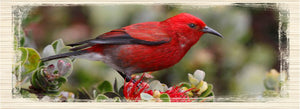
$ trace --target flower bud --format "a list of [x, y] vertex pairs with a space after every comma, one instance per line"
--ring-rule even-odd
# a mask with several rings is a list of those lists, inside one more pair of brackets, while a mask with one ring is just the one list
[[203, 85], [204, 81], [201, 81], [197, 84], [196, 89], [200, 89]]
[[194, 75], [188, 74], [188, 78], [192, 86], [196, 86], [199, 82], [200, 81], [193, 76]]
[[158, 90], [155, 90], [153, 94], [154, 99], [155, 98], [159, 98], [161, 94]]
[[204, 81], [202, 87], [201, 85], [199, 92], [198, 90], [197, 94], [200, 95], [205, 91], [208, 89], [208, 85], [207, 82]]
[[52, 64], [48, 66], [47, 65], [46, 72], [49, 74], [53, 74], [54, 70], [55, 70], [55, 66]]
[[71, 64], [70, 63], [66, 63], [64, 66], [63, 70], [60, 72], [60, 75], [64, 75], [63, 76], [68, 73], [71, 67]]
[[194, 76], [198, 81], [202, 81], [205, 77], [205, 72], [201, 70], [197, 70], [194, 72]]
[[61, 72], [63, 70], [65, 62], [62, 60], [58, 60], [57, 65], [58, 71]]
[[70, 63], [66, 63], [62, 60], [58, 60], [57, 65], [59, 75], [64, 76], [69, 72], [71, 68], [71, 64]]

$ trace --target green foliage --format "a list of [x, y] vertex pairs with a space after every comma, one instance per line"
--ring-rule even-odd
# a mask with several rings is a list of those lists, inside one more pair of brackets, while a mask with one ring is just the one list
[[[97, 102], [106, 101], [115, 102], [119, 102], [123, 101], [120, 99], [124, 97], [123, 96], [121, 93], [123, 93], [122, 88], [122, 86], [119, 90], [117, 89], [113, 89], [113, 88], [112, 84], [108, 81], [103, 81], [103, 82], [99, 84], [97, 88], [99, 92], [97, 93], [99, 93], [95, 99]], [[116, 82], [114, 85], [115, 87]], [[115, 90], [115, 92], [112, 91]]]
[[207, 90], [206, 90], [199, 96], [202, 97], [214, 96], [213, 91], [212, 92], [213, 87], [212, 84], [208, 84], [208, 86]]
[[[184, 6], [166, 5], [154, 6], [159, 11], [149, 11], [153, 6], [125, 5], [115, 7], [107, 6], [51, 7], [44, 8], [42, 7], [34, 7], [33, 10], [26, 6], [26, 12], [22, 11], [23, 9], [14, 10], [14, 20], [15, 50], [20, 53], [19, 61], [15, 64], [13, 72], [20, 81], [17, 81], [17, 85], [22, 84], [26, 87], [26, 79], [32, 81], [32, 85], [40, 90], [32, 89], [33, 91], [56, 89], [55, 87], [51, 87], [54, 83], [36, 80], [43, 80], [46, 73], [42, 71], [50, 65], [55, 65], [55, 71], [50, 75], [60, 74], [59, 77], [52, 80], [62, 84], [66, 83], [68, 76], [72, 73], [73, 65], [72, 59], [68, 58], [62, 59], [64, 63], [72, 64], [70, 68], [65, 64], [58, 68], [56, 59], [45, 63], [35, 62], [40, 59], [29, 59], [36, 54], [24, 47], [38, 48], [37, 51], [40, 51], [47, 41], [62, 36], [69, 43], [80, 40], [91, 38], [84, 33], [101, 34], [110, 30], [134, 23], [148, 21], [160, 21], [182, 11], [190, 13], [200, 17], [207, 24], [224, 35], [224, 39], [220, 40], [209, 35], [204, 35], [199, 43], [197, 43], [179, 63], [172, 67], [166, 70], [158, 71], [155, 76], [159, 81], [151, 81], [149, 90], [167, 91], [169, 87], [161, 82], [167, 83], [171, 85], [180, 86], [182, 90], [194, 89], [187, 92], [189, 96], [194, 99], [201, 97], [214, 97], [213, 88], [210, 82], [216, 83], [216, 93], [223, 92], [218, 94], [235, 94], [240, 93], [239, 87], [246, 87], [257, 90], [264, 90], [263, 87], [255, 88], [263, 85], [257, 84], [256, 80], [261, 80], [261, 71], [276, 65], [276, 50], [277, 37], [274, 37], [275, 34], [269, 34], [273, 31], [277, 34], [278, 30], [259, 31], [253, 32], [252, 30], [258, 29], [262, 30], [265, 27], [254, 27], [250, 25], [256, 25], [262, 22], [251, 22], [251, 19], [258, 15], [267, 11], [272, 17], [273, 13], [278, 17], [278, 11], [263, 5], [263, 8], [255, 6], [258, 10], [253, 11], [249, 6], [244, 7], [239, 4], [231, 6], [217, 6], [212, 10], [208, 8], [201, 8], [188, 5]], [[119, 88], [114, 83], [113, 88], [114, 91], [105, 89], [106, 87], [97, 88], [97, 83], [105, 78], [108, 80], [117, 76], [109, 71], [111, 69], [101, 62], [85, 62], [76, 65], [82, 67], [77, 69], [71, 78], [74, 83], [69, 83], [57, 89], [62, 90], [76, 91], [77, 87], [85, 87], [88, 93], [95, 89], [101, 89], [100, 93], [111, 99], [115, 97], [123, 100], [123, 87]], [[45, 57], [66, 52], [70, 49], [64, 45], [62, 39], [55, 41], [44, 49], [40, 56]], [[269, 76], [263, 81], [266, 91], [265, 96], [270, 92], [279, 93], [284, 83], [274, 76]], [[280, 41], [285, 36], [288, 14], [280, 12], [279, 17], [286, 16], [282, 19]], [[186, 81], [186, 72], [191, 72], [199, 68], [209, 73], [204, 82], [204, 75], [198, 72], [188, 76], [189, 81], [177, 84], [181, 81]], [[70, 20], [79, 15], [82, 17], [79, 21]], [[274, 18], [264, 16], [262, 20], [266, 19], [270, 21]], [[248, 75], [240, 76], [245, 74], [250, 74], [254, 75], [252, 80]], [[287, 46], [288, 40], [284, 39], [285, 43], [280, 45]], [[255, 65], [257, 66], [244, 70], [248, 66]], [[251, 35], [261, 35], [265, 38], [254, 36]], [[279, 46], [281, 52], [286, 50]], [[27, 44], [31, 41], [34, 46]], [[120, 13], [112, 15], [106, 13]], [[96, 66], [96, 69], [88, 70], [93, 67]], [[65, 72], [65, 67], [70, 70]], [[136, 9], [142, 12], [136, 13]], [[29, 9], [31, 13], [27, 16]], [[87, 9], [91, 13], [86, 13]], [[223, 16], [220, 20], [218, 16]], [[117, 18], [115, 15], [122, 16]], [[28, 90], [27, 93], [33, 93]], [[276, 25], [271, 27], [277, 28]], [[151, 14], [143, 14], [146, 12]], [[229, 38], [225, 36], [233, 36]], [[93, 66], [88, 68], [85, 66]], [[257, 17], [256, 20], [261, 20]]]
[[69, 48], [65, 46], [62, 40], [63, 39], [59, 39], [55, 41], [50, 45], [53, 47], [55, 53], [58, 54], [63, 53], [67, 51], [69, 50], [65, 48]]
[[46, 46], [43, 51], [42, 56], [45, 57], [46, 57], [58, 54], [64, 53], [69, 51], [70, 47], [64, 45], [64, 44], [62, 40], [63, 39], [60, 39], [56, 40], [49, 45]]
[[189, 88], [187, 89], [191, 88], [191, 84], [186, 82], [183, 82], [179, 83], [179, 86]]
[[[273, 4], [259, 4], [250, 5], [248, 4], [237, 4], [225, 6], [216, 6], [209, 8], [205, 8], [195, 5], [175, 5], [164, 4], [160, 5], [131, 5], [109, 6], [111, 5], [64, 7], [66, 6], [52, 7], [13, 6], [14, 33], [15, 37], [15, 51], [19, 47], [28, 47], [37, 48], [37, 51], [42, 51], [44, 46], [50, 41], [59, 37], [63, 38], [65, 42], [70, 43], [91, 38], [114, 29], [139, 22], [152, 21], [160, 21], [181, 12], [188, 12], [200, 18], [209, 26], [220, 32], [225, 38], [219, 39], [210, 35], [206, 34], [201, 37], [200, 43], [197, 43], [180, 62], [173, 67], [153, 73], [156, 79], [163, 83], [168, 83], [168, 85], [180, 85], [179, 82], [184, 81], [189, 83], [182, 85], [182, 88], [191, 88], [193, 87], [186, 78], [187, 72], [192, 72], [196, 69], [201, 69], [208, 73], [204, 80], [208, 83], [215, 82], [214, 92], [219, 95], [232, 95], [240, 94], [244, 91], [248, 94], [253, 92], [253, 90], [258, 91], [271, 90], [276, 89], [281, 86], [271, 80], [272, 79], [263, 81], [263, 71], [276, 65], [279, 70], [279, 63], [283, 64], [282, 68], [289, 64], [284, 62], [285, 58], [285, 51], [284, 47], [288, 47], [288, 38], [286, 38], [287, 20], [289, 18], [288, 11], [279, 9]], [[101, 62], [85, 61], [78, 61], [73, 65], [75, 71], [70, 78], [73, 81], [65, 84], [61, 89], [76, 92], [78, 87], [85, 87], [89, 93], [97, 87], [99, 81], [108, 80], [120, 76], [112, 72], [110, 67]], [[22, 70], [20, 62], [16, 62], [15, 68], [18, 68], [14, 72], [17, 78], [21, 77], [21, 73], [15, 73]], [[278, 61], [277, 55], [278, 47], [278, 39], [282, 41], [279, 47], [281, 52], [280, 56], [284, 57], [283, 61]], [[56, 41], [56, 44], [50, 45], [53, 49], [53, 53], [48, 55], [58, 54], [56, 47], [61, 41]], [[279, 26], [281, 38], [275, 37], [278, 33], [277, 26], [278, 17], [281, 22]], [[56, 59], [54, 62], [40, 63], [40, 66], [56, 65]], [[195, 87], [201, 88], [204, 94], [205, 85], [197, 84], [201, 81], [195, 83]], [[29, 73], [26, 75], [22, 74], [22, 80], [25, 80], [34, 73]], [[261, 24], [263, 22], [270, 26], [252, 26]], [[268, 16], [256, 17], [263, 13], [268, 13]], [[167, 90], [160, 87], [153, 89]], [[18, 84], [24, 84], [23, 81], [18, 81]], [[70, 61], [63, 59], [67, 64]], [[275, 23], [269, 23], [275, 19]], [[47, 57], [41, 53], [41, 57]], [[191, 96], [197, 96], [196, 92]], [[251, 22], [252, 19], [258, 22]], [[113, 15], [109, 13], [119, 13]], [[265, 86], [265, 90], [262, 84], [263, 82]], [[114, 91], [119, 90], [114, 87]], [[209, 89], [209, 83], [206, 88]], [[253, 65], [255, 67], [248, 68]], [[155, 8], [155, 11], [150, 9]]]
[[108, 97], [102, 94], [98, 94], [98, 95], [95, 100], [97, 101], [95, 102], [99, 102], [108, 101], [110, 99]]
[[[212, 84], [208, 84], [207, 82], [203, 81], [205, 76], [205, 72], [200, 70], [196, 70], [192, 76], [192, 74], [188, 74], [188, 77], [191, 85], [190, 85], [191, 86], [189, 87], [194, 89], [190, 91], [194, 94], [190, 94], [194, 97], [209, 97], [214, 96], [213, 92], [213, 88]], [[189, 85], [188, 85], [184, 85], [188, 87]]]
[[106, 81], [103, 82], [97, 87], [100, 92], [101, 93], [112, 92], [113, 90], [113, 88], [110, 82]]
[[[143, 92], [140, 95], [141, 100], [147, 101], [164, 102], [198, 102], [209, 101], [213, 101], [214, 99], [213, 87], [212, 84], [207, 84], [207, 82], [203, 81], [204, 79], [205, 72], [198, 70], [196, 70], [194, 74], [188, 74], [188, 75], [190, 82], [182, 82], [175, 86], [169, 88], [165, 85], [161, 83], [157, 80], [153, 80], [153, 81], [149, 83], [149, 88], [145, 89], [147, 90]], [[126, 89], [124, 90], [128, 95], [127, 99], [134, 100], [139, 98], [131, 98], [136, 96], [135, 95], [134, 93], [130, 93], [132, 88], [138, 87], [142, 87], [147, 86], [146, 83], [141, 83], [145, 85], [138, 86], [132, 85], [125, 85]], [[135, 84], [131, 82], [127, 83], [125, 84]]]
[[23, 98], [36, 98], [39, 97], [35, 94], [28, 92], [30, 91], [24, 90], [20, 90], [20, 92]]
[[113, 98], [114, 100], [114, 102], [121, 102], [121, 99], [118, 97]]
[[48, 69], [43, 68], [34, 73], [31, 79], [32, 89], [38, 92], [42, 93], [46, 95], [55, 95], [59, 94], [59, 90], [62, 84], [66, 82], [68, 80], [65, 77], [61, 76], [57, 75], [59, 74], [54, 74], [54, 72], [49, 72], [47, 71]]
[[171, 101], [169, 95], [165, 93], [160, 95], [160, 100], [162, 100], [162, 102], [170, 102]]
[[31, 75], [31, 73], [35, 71], [39, 66], [40, 62], [40, 56], [37, 51], [31, 48], [29, 48], [20, 47], [17, 52], [20, 53], [20, 59], [15, 66], [15, 69], [13, 73], [18, 76], [18, 75], [22, 75], [21, 76], [20, 80], [22, 81], [27, 75]]
[[104, 94], [98, 94], [96, 98], [95, 99], [96, 102], [121, 102], [121, 101], [120, 97], [110, 97]]
[[[67, 58], [63, 60], [53, 61], [46, 64], [41, 62], [40, 60], [41, 58], [38, 52], [34, 49], [32, 48], [20, 47], [16, 49], [19, 54], [19, 58], [20, 57], [15, 66], [14, 72], [13, 73], [18, 77], [20, 76], [19, 80], [24, 84], [28, 81], [23, 81], [25, 77], [26, 78], [30, 78], [30, 82], [31, 86], [27, 89], [22, 89], [21, 92], [25, 96], [32, 96], [32, 94], [37, 94], [35, 95], [42, 96], [53, 96], [58, 97], [60, 90], [61, 85], [67, 81], [66, 77], [68, 77], [72, 71], [73, 67], [72, 62], [71, 60]], [[51, 47], [45, 48], [44, 53], [48, 53], [52, 52], [52, 54], [63, 52], [65, 47], [66, 48], [63, 43], [62, 40], [58, 40], [51, 44]], [[24, 38], [21, 38], [21, 46], [23, 46], [24, 42]], [[21, 85], [23, 84], [18, 84]]]
[[28, 56], [28, 52], [26, 48], [22, 47], [20, 47], [19, 49], [18, 47], [18, 52], [22, 53], [21, 54], [21, 59], [20, 57], [21, 65], [23, 65], [27, 60]]
[[[39, 67], [33, 75], [31, 79], [32, 88], [31, 89], [40, 93], [42, 93], [45, 95], [50, 95], [55, 96], [59, 94], [60, 89], [61, 85], [67, 81], [66, 77], [68, 77], [72, 71], [73, 67], [72, 62], [70, 59], [66, 58], [67, 59], [60, 60], [56, 60], [49, 62], [46, 63], [48, 64], [40, 64], [43, 65]], [[47, 53], [54, 55], [57, 53], [59, 53], [65, 47], [62, 41], [63, 40], [56, 40], [50, 45], [49, 45], [44, 49], [43, 54], [44, 55]]]
[[[25, 68], [21, 70], [21, 74], [25, 75], [33, 73], [30, 79], [31, 86], [29, 87], [28, 91], [22, 89], [24, 96], [34, 96], [31, 94], [35, 94], [42, 97], [44, 99], [51, 97], [57, 98], [62, 101], [74, 101], [74, 94], [69, 92], [61, 92], [60, 88], [63, 84], [67, 82], [67, 77], [71, 74], [73, 67], [73, 63], [70, 58], [66, 58], [58, 60], [53, 60], [43, 63], [40, 62], [40, 56], [37, 51], [31, 48], [20, 47], [18, 50], [20, 52], [20, 56], [19, 67], [15, 68]], [[154, 96], [143, 92], [138, 96], [144, 101], [171, 102], [171, 96], [166, 93], [161, 92], [172, 91], [179, 94], [184, 92], [181, 92], [186, 90], [188, 92], [184, 93], [193, 98], [204, 97], [211, 97], [210, 98], [214, 96], [212, 89], [212, 85], [204, 81], [205, 73], [202, 71], [198, 70], [193, 74], [188, 74], [189, 82], [181, 82], [178, 87], [181, 91], [178, 90], [173, 87], [168, 88], [167, 84], [164, 84], [157, 80], [151, 81], [147, 87], [150, 89], [146, 89], [154, 91]], [[103, 101], [112, 101], [114, 102], [127, 101], [123, 93], [124, 89], [123, 85], [119, 90], [116, 85], [118, 83], [115, 79], [115, 84], [113, 85], [108, 81], [104, 81], [97, 86], [98, 92], [95, 93], [96, 97], [94, 98], [92, 97], [89, 99], [93, 99], [98, 102]], [[66, 47], [60, 38], [44, 48], [42, 56], [45, 57], [58, 54], [63, 53], [68, 51], [69, 47]], [[195, 101], [206, 100], [204, 99], [199, 99]], [[88, 93], [87, 91], [84, 92]]]
[[26, 74], [33, 71], [34, 70], [38, 67], [40, 61], [40, 57], [37, 51], [31, 48], [26, 48], [27, 52], [27, 59], [23, 65], [24, 65], [25, 73]]

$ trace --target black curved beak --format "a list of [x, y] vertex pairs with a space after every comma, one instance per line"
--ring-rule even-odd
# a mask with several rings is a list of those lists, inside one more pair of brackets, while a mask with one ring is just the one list
[[209, 33], [220, 37], [223, 38], [223, 36], [218, 32], [211, 28], [207, 26], [205, 26], [201, 31], [205, 33]]

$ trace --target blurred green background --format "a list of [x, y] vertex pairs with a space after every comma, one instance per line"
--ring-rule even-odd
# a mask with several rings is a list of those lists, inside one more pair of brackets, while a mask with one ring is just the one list
[[[214, 91], [216, 96], [247, 95], [260, 95], [264, 92], [263, 80], [266, 72], [273, 68], [280, 70], [278, 33], [279, 25], [279, 14], [280, 10], [276, 8], [276, 4], [241, 4], [209, 6], [201, 5], [173, 5], [153, 4], [149, 5], [135, 4], [108, 4], [104, 5], [89, 5], [67, 6], [33, 6], [22, 23], [22, 27], [26, 34], [26, 46], [34, 48], [41, 52], [45, 46], [49, 44], [53, 41], [60, 38], [67, 44], [76, 42], [96, 37], [108, 31], [132, 24], [137, 23], [151, 21], [161, 21], [180, 13], [185, 12], [192, 14], [200, 18], [209, 26], [221, 33], [225, 38], [222, 39], [206, 33], [200, 40], [186, 55], [179, 63], [170, 68], [152, 73], [154, 77], [169, 86], [175, 85], [184, 81], [188, 81], [187, 73], [193, 73], [197, 68], [206, 72], [205, 81], [214, 85]], [[90, 93], [101, 81], [106, 80], [113, 82], [117, 77], [119, 82], [123, 82], [117, 72], [101, 62], [92, 61], [81, 59], [76, 59], [74, 66], [75, 69], [62, 89], [68, 91], [76, 93], [77, 88], [85, 87]]]

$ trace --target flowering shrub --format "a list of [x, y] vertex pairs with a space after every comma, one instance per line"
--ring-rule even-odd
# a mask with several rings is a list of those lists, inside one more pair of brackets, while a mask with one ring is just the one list
[[188, 92], [193, 89], [184, 90], [179, 87], [181, 86], [172, 86], [174, 87], [170, 87], [167, 91], [163, 92], [162, 92], [155, 90], [154, 93], [151, 89], [149, 92], [146, 93], [148, 93], [154, 97], [154, 98], [158, 98], [157, 102], [164, 101], [179, 102], [190, 102], [192, 101], [189, 96], [188, 93]]
[[[132, 101], [137, 102], [141, 101], [156, 102], [193, 102], [214, 101], [213, 86], [205, 81], [204, 82], [205, 72], [197, 69], [193, 74], [188, 74], [187, 77], [190, 82], [181, 82], [174, 86], [169, 87], [157, 80], [150, 80], [154, 77], [149, 73], [144, 73], [142, 76], [134, 75], [132, 80], [128, 82], [124, 82], [121, 88], [116, 87], [117, 82], [115, 79], [114, 85], [107, 81], [103, 81], [92, 94], [83, 89], [79, 92], [89, 96], [89, 99], [93, 99], [97, 102], [119, 102]], [[21, 47], [16, 48], [18, 54], [17, 58], [18, 60], [14, 66], [13, 74], [14, 74], [17, 81], [13, 92], [18, 92], [24, 97], [38, 98], [44, 101], [75, 101], [76, 96], [73, 92], [69, 92], [61, 90], [61, 85], [67, 82], [67, 77], [72, 73], [73, 67], [73, 59], [69, 58], [65, 58], [58, 60], [49, 61], [44, 63], [40, 61], [41, 56], [37, 51], [31, 48]], [[280, 80], [280, 73], [273, 69], [266, 75], [264, 82], [266, 90], [264, 93], [265, 97], [279, 96], [283, 81]], [[69, 47], [65, 46], [61, 40], [57, 40], [45, 47], [41, 55], [45, 57], [66, 52], [69, 50]], [[22, 85], [30, 83], [30, 84], [27, 88]], [[144, 82], [145, 78], [150, 82]]]
[[149, 84], [145, 83], [146, 82], [141, 82], [141, 81], [144, 76], [144, 73], [139, 80], [135, 82], [134, 83], [131, 79], [130, 81], [126, 83], [125, 81], [124, 83], [124, 87], [123, 91], [124, 97], [128, 100], [130, 100], [137, 101], [141, 99], [140, 94], [149, 88]]
[[53, 94], [57, 94], [59, 91], [59, 89], [63, 83], [64, 83], [68, 80], [64, 77], [69, 71], [72, 65], [70, 63], [66, 63], [62, 60], [58, 60], [57, 64], [57, 68], [54, 67], [56, 66], [52, 64], [35, 72], [34, 72], [30, 82], [31, 82], [32, 85], [29, 88], [35, 91], [40, 93]]
[[213, 97], [212, 88], [210, 84], [208, 89], [208, 84], [204, 81], [203, 81], [205, 73], [203, 71], [197, 70], [196, 70], [194, 74], [194, 76], [190, 74], [189, 75], [189, 79], [191, 83], [181, 83], [180, 85], [167, 88], [167, 86], [163, 84], [162, 84], [158, 81], [152, 81], [149, 86], [149, 84], [145, 82], [141, 82], [141, 81], [144, 76], [144, 73], [137, 82], [134, 83], [132, 80], [124, 84], [124, 88], [123, 91], [124, 95], [127, 100], [136, 101], [142, 100], [145, 101], [150, 101], [163, 102], [161, 101], [170, 102], [186, 102], [199, 101], [203, 101], [202, 98], [198, 98], [200, 97]]
[[[124, 82], [123, 86], [119, 89], [116, 87], [117, 81], [112, 85], [109, 81], [104, 81], [98, 85], [97, 90], [92, 94], [96, 97], [89, 97], [97, 102], [110, 101], [114, 102], [127, 101], [136, 101], [134, 102], [143, 101], [168, 102], [182, 102], [203, 101], [202, 98], [213, 98], [212, 85], [208, 84], [204, 80], [205, 72], [198, 70], [193, 74], [188, 74], [189, 83], [185, 82], [180, 83], [175, 86], [169, 87], [157, 80], [153, 80], [152, 82], [148, 83], [143, 81], [144, 78], [152, 79], [153, 77], [150, 72], [149, 74], [145, 72], [142, 76], [134, 75], [132, 80], [128, 82]], [[17, 56], [19, 60], [15, 65], [13, 75], [14, 73], [18, 82], [14, 90], [19, 90], [23, 97], [36, 97], [44, 101], [75, 101], [75, 94], [71, 92], [63, 91], [59, 88], [67, 81], [67, 77], [72, 73], [73, 67], [73, 59], [69, 58], [65, 58], [57, 60], [53, 60], [46, 62], [41, 62], [40, 60], [41, 58], [39, 53], [35, 50], [31, 48], [20, 47], [16, 50], [21, 54]], [[69, 50], [69, 47], [65, 46], [61, 40], [56, 40], [51, 44], [45, 47], [42, 53], [42, 56], [45, 57], [66, 52]], [[27, 89], [20, 86], [29, 82], [30, 84]], [[82, 89], [82, 93], [85, 93], [90, 96], [88, 92]], [[135, 83], [133, 79], [138, 79]], [[208, 99], [204, 99], [208, 101]]]
[[[18, 55], [17, 56], [18, 61], [14, 66], [13, 74], [15, 75], [17, 83], [15, 88], [12, 90], [19, 91], [23, 97], [35, 96], [31, 94], [35, 94], [37, 98], [44, 99], [48, 99], [54, 101], [71, 101], [68, 99], [74, 99], [74, 94], [70, 92], [63, 92], [68, 93], [73, 96], [64, 97], [64, 95], [60, 89], [61, 85], [67, 81], [66, 77], [67, 78], [72, 72], [73, 67], [71, 59], [66, 58], [59, 60], [55, 60], [44, 63], [40, 61], [41, 58], [39, 53], [35, 50], [31, 48], [19, 47], [17, 50]], [[50, 45], [46, 46], [44, 50], [42, 55], [45, 57], [51, 55], [60, 54], [58, 53], [66, 52], [68, 47], [64, 46], [62, 40], [57, 40]], [[23, 88], [22, 85], [29, 83], [27, 82], [31, 82], [28, 88]]]

